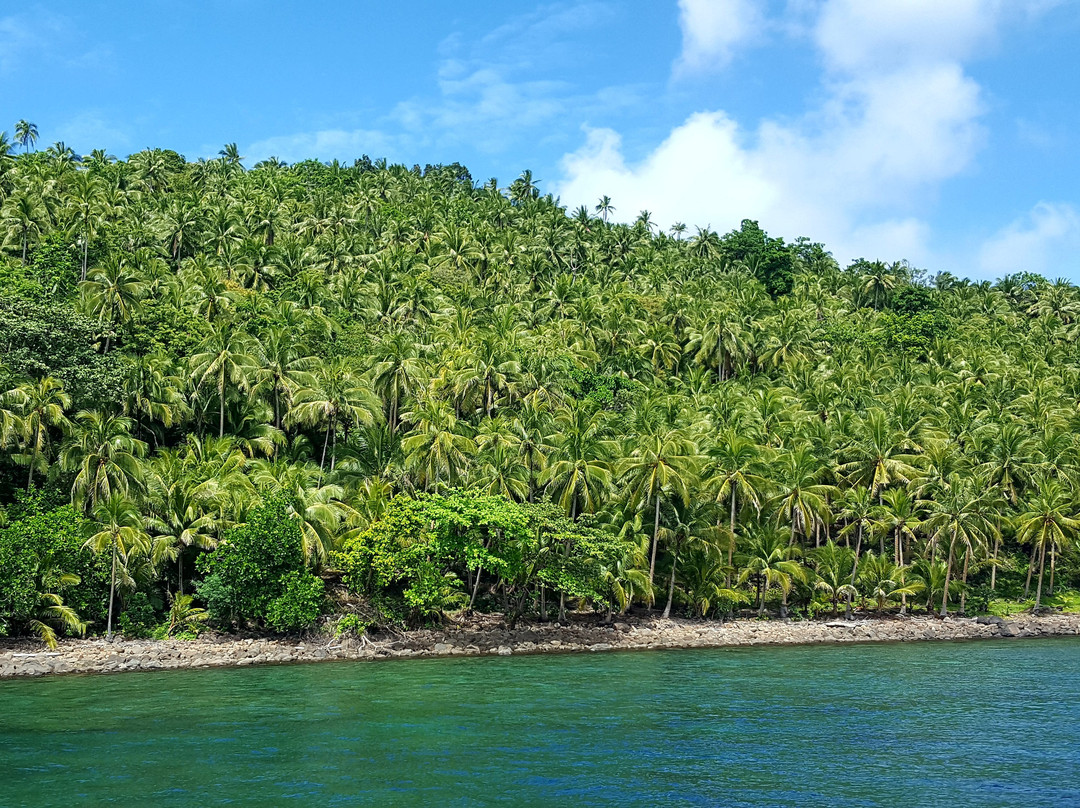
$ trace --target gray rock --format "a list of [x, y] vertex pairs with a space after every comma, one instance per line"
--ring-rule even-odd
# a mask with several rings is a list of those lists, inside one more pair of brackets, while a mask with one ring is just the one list
[[496, 653], [500, 656], [509, 656], [513, 653], [511, 648], [506, 646], [499, 646]]

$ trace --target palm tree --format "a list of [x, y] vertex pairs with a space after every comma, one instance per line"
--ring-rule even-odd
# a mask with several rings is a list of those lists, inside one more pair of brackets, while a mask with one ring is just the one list
[[801, 446], [781, 456], [775, 470], [777, 492], [771, 502], [776, 509], [778, 518], [785, 519], [790, 523], [790, 543], [794, 543], [797, 533], [808, 536], [810, 527], [828, 511], [828, 498], [836, 489], [832, 486], [819, 482], [822, 469], [819, 461], [807, 446]]
[[450, 486], [457, 484], [466, 472], [469, 460], [477, 451], [476, 443], [463, 431], [465, 426], [460, 424], [450, 405], [445, 402], [428, 399], [418, 403], [416, 409], [404, 414], [403, 421], [415, 426], [401, 440], [401, 449], [405, 453], [404, 464], [406, 469], [414, 472], [425, 491], [439, 490], [440, 483]]
[[[96, 316], [100, 324], [108, 322], [115, 330], [127, 323], [140, 308], [142, 299], [147, 291], [147, 286], [137, 273], [130, 268], [124, 258], [117, 256], [110, 256], [103, 265], [93, 269], [81, 286], [86, 308], [91, 316]], [[105, 352], [109, 350], [112, 333], [106, 337]]]
[[65, 427], [68, 423], [64, 412], [71, 406], [71, 398], [64, 390], [62, 383], [49, 375], [32, 384], [21, 385], [14, 392], [14, 396], [19, 403], [19, 423], [22, 435], [22, 452], [12, 457], [17, 463], [24, 463], [28, 466], [27, 491], [32, 489], [34, 471], [38, 470], [44, 474], [48, 468], [47, 446], [50, 428]]
[[247, 334], [228, 321], [223, 321], [215, 324], [195, 355], [190, 358], [191, 378], [198, 387], [212, 381], [216, 386], [219, 404], [219, 438], [223, 438], [225, 431], [226, 393], [227, 383], [244, 390], [249, 387], [252, 369], [257, 364], [252, 354], [252, 340]]
[[652, 500], [654, 513], [654, 526], [650, 556], [649, 583], [653, 583], [660, 528], [661, 502], [663, 498], [678, 498], [687, 506], [690, 501], [690, 488], [694, 481], [698, 459], [697, 447], [678, 430], [670, 430], [666, 432], [644, 436], [641, 441], [618, 466], [618, 476], [628, 487], [631, 503], [643, 503], [646, 507]]
[[382, 412], [381, 403], [362, 375], [357, 372], [350, 361], [342, 358], [335, 358], [319, 366], [314, 373], [314, 384], [297, 390], [286, 423], [300, 423], [315, 426], [325, 425], [325, 434], [320, 461], [320, 470], [324, 469], [328, 444], [331, 445], [331, 472], [336, 466], [336, 442], [338, 427], [344, 427], [347, 436], [349, 428], [373, 425]]
[[824, 592], [832, 605], [834, 617], [838, 614], [838, 605], [841, 598], [845, 599], [847, 616], [850, 620], [852, 599], [859, 594], [851, 582], [856, 566], [854, 553], [850, 548], [839, 546], [830, 539], [826, 544], [814, 550], [811, 556], [811, 562], [817, 577], [814, 589]]
[[[976, 490], [975, 481], [953, 474], [944, 489], [930, 505], [930, 514], [921, 527], [930, 534], [936, 546], [943, 538], [947, 538], [946, 573], [942, 590], [941, 617], [946, 617], [950, 583], [958, 544], [964, 547], [963, 583], [966, 583], [969, 561], [976, 548], [985, 545], [986, 539], [994, 533], [995, 528], [986, 515], [990, 509], [985, 490]], [[961, 613], [964, 603], [962, 593]]]
[[615, 208], [612, 204], [610, 197], [603, 195], [594, 209], [600, 215], [603, 221], [607, 223], [609, 215], [615, 211]]
[[1034, 612], [1040, 611], [1047, 548], [1049, 547], [1053, 559], [1060, 550], [1070, 545], [1080, 531], [1080, 520], [1073, 515], [1076, 511], [1074, 496], [1063, 487], [1060, 482], [1051, 478], [1041, 478], [1038, 483], [1038, 492], [1026, 505], [1024, 510], [1015, 518], [1017, 540], [1025, 544], [1030, 543], [1038, 554], [1039, 574]]
[[99, 503], [115, 495], [130, 498], [142, 490], [144, 484], [143, 471], [139, 461], [146, 453], [146, 443], [131, 437], [131, 421], [127, 417], [83, 410], [76, 414], [67, 439], [60, 453], [60, 464], [65, 470], [76, 472], [71, 491], [73, 502], [82, 503], [87, 513], [93, 513]]
[[3, 231], [5, 243], [15, 240], [21, 247], [21, 262], [25, 266], [27, 262], [30, 239], [32, 234], [41, 235], [44, 223], [48, 217], [48, 212], [42, 200], [37, 194], [24, 190], [17, 190], [9, 195], [0, 206], [0, 227]]
[[900, 432], [891, 426], [885, 412], [879, 408], [871, 408], [859, 428], [856, 439], [845, 453], [852, 459], [838, 466], [837, 472], [848, 477], [850, 484], [867, 486], [872, 497], [878, 497], [880, 505], [883, 489], [895, 483], [907, 484], [919, 473], [916, 468], [917, 456], [911, 446]]
[[107, 640], [112, 641], [112, 626], [118, 562], [126, 569], [131, 560], [138, 554], [148, 552], [150, 547], [149, 538], [144, 529], [142, 518], [133, 503], [122, 492], [114, 491], [94, 505], [93, 516], [101, 529], [89, 538], [86, 544], [98, 553], [109, 551], [111, 556], [110, 588], [107, 629]]
[[736, 543], [736, 518], [739, 511], [739, 497], [748, 502], [760, 513], [767, 483], [765, 475], [767, 471], [763, 448], [730, 428], [722, 434], [716, 444], [710, 448], [703, 476], [703, 484], [706, 490], [712, 492], [717, 504], [728, 501], [729, 510], [728, 567], [733, 565], [733, 554]]
[[579, 514], [596, 512], [605, 497], [612, 482], [612, 460], [617, 450], [616, 444], [608, 437], [608, 428], [603, 413], [587, 403], [574, 402], [555, 416], [553, 447], [547, 468], [540, 474], [540, 483], [549, 489], [554, 499], [572, 519], [576, 520]]
[[17, 123], [15, 127], [15, 139], [24, 149], [24, 153], [37, 142], [39, 135], [38, 127], [33, 123], [21, 118]]
[[796, 560], [800, 549], [789, 544], [782, 531], [767, 527], [761, 527], [749, 535], [738, 563], [741, 569], [739, 580], [740, 584], [752, 583], [758, 589], [758, 618], [764, 615], [765, 598], [769, 589], [776, 587], [782, 591], [781, 617], [787, 617], [787, 596], [796, 581], [805, 582], [808, 577], [806, 568]]

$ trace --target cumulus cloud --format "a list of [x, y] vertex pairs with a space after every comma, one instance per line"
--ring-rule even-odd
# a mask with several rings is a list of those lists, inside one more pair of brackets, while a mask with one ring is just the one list
[[[563, 179], [556, 189], [566, 204], [592, 204], [600, 195], [611, 195], [621, 218], [632, 219], [640, 209], [650, 209], [656, 221], [708, 225], [722, 232], [737, 226], [742, 218], [757, 218], [768, 230], [791, 238], [801, 234], [826, 243], [842, 263], [856, 257], [907, 258], [918, 263], [933, 259], [931, 226], [919, 214], [931, 205], [941, 183], [971, 169], [985, 136], [980, 120], [984, 107], [982, 88], [964, 71], [964, 62], [992, 44], [1004, 18], [1017, 9], [998, 0], [821, 0], [814, 2], [798, 1], [800, 26], [788, 26], [788, 35], [804, 36], [819, 54], [822, 71], [817, 102], [799, 117], [757, 121], [748, 126], [719, 109], [692, 114], [639, 163], [629, 164], [624, 157], [618, 132], [588, 129], [583, 146], [563, 159]], [[739, 36], [686, 39], [680, 68], [727, 58]], [[738, 2], [680, 2], [685, 32], [692, 14], [737, 15]]]
[[1028, 213], [1012, 222], [985, 242], [979, 254], [979, 268], [984, 276], [994, 278], [1014, 272], [1029, 271], [1053, 278], [1060, 275], [1075, 274], [1079, 268], [1077, 256], [1080, 252], [1080, 214], [1072, 205], [1040, 202]]
[[754, 41], [761, 35], [764, 23], [760, 5], [753, 0], [679, 0], [680, 24], [683, 41], [683, 49], [676, 66], [676, 74], [683, 75], [723, 67], [731, 60], [738, 46]]

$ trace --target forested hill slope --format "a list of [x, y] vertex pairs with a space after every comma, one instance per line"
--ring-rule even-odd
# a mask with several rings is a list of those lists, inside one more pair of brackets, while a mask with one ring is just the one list
[[51, 150], [0, 157], [0, 392], [0, 491], [7, 525], [0, 533], [0, 632], [105, 630], [119, 620], [127, 632], [195, 630], [207, 615], [222, 626], [241, 618], [283, 628], [304, 626], [348, 591], [355, 622], [428, 620], [469, 605], [519, 616], [572, 608], [621, 609], [633, 604], [699, 614], [723, 614], [735, 608], [833, 610], [850, 600], [867, 608], [986, 608], [991, 598], [1039, 598], [1076, 583], [1079, 294], [1073, 285], [1018, 273], [991, 285], [918, 272], [903, 262], [862, 261], [840, 268], [821, 244], [770, 237], [753, 221], [726, 235], [676, 226], [665, 234], [642, 212], [632, 226], [612, 223], [615, 199], [570, 213], [536, 189], [528, 172], [503, 190], [494, 181], [478, 187], [463, 167], [263, 163], [249, 170], [232, 147], [219, 159], [189, 163], [170, 150], [146, 150], [122, 162], [99, 151], [80, 160], [59, 144]]

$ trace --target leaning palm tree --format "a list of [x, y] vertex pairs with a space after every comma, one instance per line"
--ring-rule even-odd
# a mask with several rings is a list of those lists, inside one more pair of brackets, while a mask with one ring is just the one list
[[87, 546], [99, 553], [109, 551], [111, 556], [110, 588], [107, 627], [107, 640], [111, 640], [118, 563], [126, 568], [138, 553], [150, 551], [150, 539], [145, 531], [142, 518], [132, 501], [120, 492], [114, 491], [105, 499], [98, 501], [93, 510], [93, 516], [101, 529], [87, 540]]

